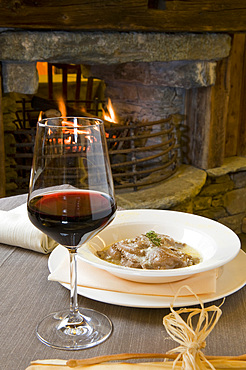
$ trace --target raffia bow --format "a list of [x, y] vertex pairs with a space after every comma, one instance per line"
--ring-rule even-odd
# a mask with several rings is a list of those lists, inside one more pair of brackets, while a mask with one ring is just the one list
[[[168, 354], [179, 353], [173, 364], [173, 369], [175, 369], [176, 362], [182, 359], [182, 370], [198, 370], [207, 369], [206, 363], [211, 369], [215, 370], [214, 366], [207, 360], [201, 349], [206, 347], [206, 338], [211, 332], [218, 321], [222, 313], [221, 309], [215, 305], [205, 308], [203, 303], [197, 295], [191, 290], [189, 286], [186, 285], [181, 287], [175, 296], [173, 302], [170, 306], [171, 313], [163, 318], [163, 323], [168, 333], [174, 340], [181, 345], [167, 352]], [[188, 289], [197, 299], [201, 306], [201, 308], [194, 308], [190, 309], [184, 308], [176, 311], [173, 309], [174, 303], [180, 292], [184, 288]], [[189, 313], [189, 314], [185, 322], [181, 315], [182, 314], [186, 314]], [[197, 323], [193, 323], [195, 319]]]

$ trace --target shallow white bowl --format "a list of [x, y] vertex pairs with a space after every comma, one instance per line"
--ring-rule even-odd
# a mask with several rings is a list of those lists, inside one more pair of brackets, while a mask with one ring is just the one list
[[[203, 217], [191, 214], [166, 210], [130, 210], [128, 211], [119, 211], [112, 223], [86, 244], [79, 249], [79, 258], [92, 265], [98, 268], [103, 269], [118, 277], [133, 281], [147, 283], [159, 283], [175, 281], [183, 279], [195, 274], [213, 269], [221, 266], [229, 262], [238, 254], [241, 245], [238, 237], [232, 230], [217, 222]], [[115, 242], [123, 239], [135, 237], [150, 230], [171, 236], [176, 241], [185, 243], [198, 251], [202, 259], [199, 264], [188, 267], [174, 269], [158, 270], [140, 269], [118, 266], [103, 260], [96, 256], [96, 252]]]

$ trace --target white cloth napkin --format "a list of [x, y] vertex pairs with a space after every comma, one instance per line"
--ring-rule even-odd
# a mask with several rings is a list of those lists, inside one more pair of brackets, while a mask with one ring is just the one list
[[43, 253], [48, 253], [52, 251], [57, 245], [55, 241], [47, 236], [35, 227], [31, 222], [28, 217], [27, 210], [27, 205], [26, 203], [16, 208], [9, 211], [4, 211], [0, 210], [0, 243], [7, 244], [24, 248], [32, 250]]
[[[78, 286], [110, 291], [132, 294], [163, 296], [169, 296], [173, 297], [183, 285], [189, 285], [193, 292], [197, 294], [210, 294], [216, 292], [216, 285], [217, 271], [216, 269], [206, 272], [197, 274], [191, 277], [186, 278], [186, 279], [169, 283], [148, 284], [129, 281], [115, 276], [102, 269], [99, 269], [85, 262], [78, 258]], [[57, 281], [63, 283], [69, 283], [69, 257], [68, 253], [54, 271], [49, 275], [48, 280]], [[184, 296], [191, 295], [190, 291], [183, 289], [180, 295]]]

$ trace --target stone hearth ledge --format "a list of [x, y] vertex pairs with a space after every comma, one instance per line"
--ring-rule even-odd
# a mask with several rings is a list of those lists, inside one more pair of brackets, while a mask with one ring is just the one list
[[169, 209], [174, 207], [185, 201], [193, 198], [200, 192], [206, 181], [206, 171], [187, 165], [181, 165], [173, 176], [163, 182], [153, 186], [136, 191], [126, 192], [120, 194], [116, 192], [116, 198], [118, 206], [127, 209]]
[[232, 156], [234, 157], [229, 157], [224, 159], [224, 162], [222, 166], [211, 169], [206, 170], [208, 176], [213, 177], [217, 177], [225, 175], [229, 173], [233, 173], [242, 171], [246, 171], [246, 157]]
[[196, 197], [200, 192], [205, 184], [208, 176], [211, 177], [219, 177], [231, 173], [246, 171], [246, 157], [239, 157], [235, 156], [233, 157], [225, 158], [223, 165], [220, 167], [204, 170], [188, 165], [181, 165], [173, 176], [161, 183], [150, 187], [138, 190], [137, 192], [131, 191], [119, 193], [116, 192], [116, 198], [118, 206], [127, 209], [172, 209], [187, 201], [189, 201]]

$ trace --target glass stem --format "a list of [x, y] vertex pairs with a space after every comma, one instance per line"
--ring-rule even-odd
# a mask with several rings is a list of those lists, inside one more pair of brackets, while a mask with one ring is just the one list
[[79, 311], [78, 305], [77, 290], [77, 250], [72, 248], [68, 247], [70, 259], [70, 311], [68, 315], [64, 318], [61, 321], [57, 328], [59, 330], [63, 330], [66, 334], [73, 335], [81, 335], [81, 327], [85, 327], [87, 325], [86, 321], [83, 316]]
[[78, 308], [77, 289], [77, 250], [75, 249], [70, 249], [69, 247], [70, 263], [70, 314], [76, 316], [78, 312]]

